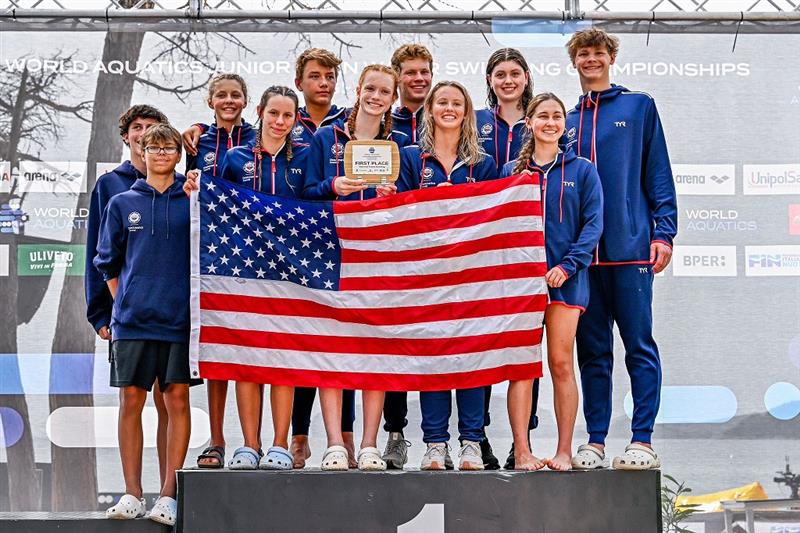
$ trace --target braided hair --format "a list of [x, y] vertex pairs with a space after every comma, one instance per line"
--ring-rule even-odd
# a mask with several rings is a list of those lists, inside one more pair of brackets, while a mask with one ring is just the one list
[[[369, 72], [378, 72], [386, 74], [392, 78], [394, 86], [392, 94], [396, 95], [398, 90], [399, 78], [395, 70], [387, 66], [380, 64], [371, 64], [364, 68], [361, 73], [358, 82], [358, 87], [362, 86], [366, 77]], [[392, 110], [390, 106], [384, 114], [379, 134], [379, 138], [387, 138], [392, 131], [393, 125]], [[355, 130], [356, 121], [360, 105], [359, 98], [356, 101], [349, 116], [346, 124], [348, 133], [352, 135]]]
[[[531, 134], [526, 136], [526, 140], [519, 152], [512, 174], [518, 174], [524, 170], [529, 160], [531, 160], [535, 149], [535, 137], [531, 131]], [[553, 93], [546, 92], [539, 94], [532, 98], [526, 109], [525, 119], [530, 120], [535, 114], [536, 110], [541, 103], [552, 100], [559, 104], [565, 117], [566, 117], [566, 110], [563, 102]]]
[[[260, 111], [258, 119], [256, 140], [254, 148], [254, 152], [260, 156], [262, 150], [261, 145], [263, 122], [263, 114], [270, 99], [274, 96], [282, 96], [290, 98], [294, 103], [295, 120], [296, 119], [299, 107], [299, 100], [295, 91], [288, 87], [284, 86], [271, 86], [264, 91], [261, 97], [258, 107]], [[292, 157], [292, 144], [291, 140], [292, 130], [290, 129], [285, 141], [287, 145], [287, 161], [291, 161]]]

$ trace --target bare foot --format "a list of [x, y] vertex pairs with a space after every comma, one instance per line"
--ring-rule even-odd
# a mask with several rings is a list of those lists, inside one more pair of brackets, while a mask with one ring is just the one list
[[562, 471], [567, 471], [572, 469], [571, 462], [571, 455], [564, 453], [557, 453], [554, 457], [546, 461], [547, 465], [551, 470]]
[[297, 435], [292, 437], [290, 446], [290, 450], [293, 460], [293, 468], [298, 469], [304, 469], [307, 459], [311, 457], [311, 452], [308, 440], [308, 436], [304, 435]]
[[358, 468], [358, 464], [356, 458], [354, 440], [354, 432], [343, 432], [342, 434], [344, 443], [344, 447], [348, 450], [348, 466], [350, 469], [354, 469]]
[[527, 451], [523, 451], [519, 453], [515, 452], [515, 470], [528, 471], [536, 471], [546, 467], [546, 462]]

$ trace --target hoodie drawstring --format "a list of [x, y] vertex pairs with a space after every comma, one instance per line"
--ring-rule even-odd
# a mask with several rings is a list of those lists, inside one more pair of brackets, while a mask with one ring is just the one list
[[220, 133], [220, 129], [218, 128], [217, 127], [216, 135], [216, 139], [215, 154], [212, 175], [216, 176], [217, 161], [219, 149], [219, 143], [220, 139], [219, 137]]
[[[594, 104], [594, 109], [592, 119], [591, 142], [590, 151], [590, 160], [592, 163], [596, 163], [596, 134], [598, 113], [600, 101], [600, 92], [596, 96], [596, 100], [593, 102], [591, 98], [591, 91], [586, 96], [586, 108], [590, 108]], [[582, 138], [582, 129], [583, 121], [584, 105], [581, 105], [579, 119], [578, 140], [577, 155], [582, 156], [581, 144]]]
[[152, 192], [151, 211], [151, 236], [154, 236], [155, 222], [155, 201], [156, 197], [155, 188], [150, 191]]
[[170, 203], [171, 193], [170, 195], [168, 190], [167, 192], [166, 215], [166, 239], [169, 240], [170, 232], [170, 222], [169, 213]]
[[559, 203], [559, 222], [563, 224], [563, 201], [564, 189], [565, 183], [564, 185], [565, 173], [565, 163], [566, 157], [562, 156], [561, 167], [561, 187]]

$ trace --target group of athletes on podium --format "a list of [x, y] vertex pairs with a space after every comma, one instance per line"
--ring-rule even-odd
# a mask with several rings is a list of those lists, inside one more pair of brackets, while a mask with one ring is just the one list
[[[215, 112], [213, 124], [195, 124], [180, 135], [159, 110], [147, 105], [134, 105], [119, 118], [120, 134], [132, 157], [98, 180], [92, 193], [87, 244], [86, 289], [89, 321], [102, 339], [110, 341], [111, 385], [120, 388], [119, 439], [126, 493], [107, 513], [108, 518], [134, 518], [146, 515], [141, 482], [143, 443], [141, 413], [151, 388], [158, 414], [157, 445], [162, 487], [149, 518], [172, 525], [177, 515], [175, 471], [184, 465], [190, 434], [189, 387], [202, 381], [190, 379], [188, 360], [189, 316], [189, 194], [202, 172], [274, 195], [311, 199], [361, 200], [434, 186], [448, 186], [526, 173], [538, 174], [542, 190], [549, 301], [544, 320], [558, 431], [558, 447], [550, 459], [532, 455], [529, 432], [537, 426], [538, 379], [509, 382], [508, 411], [514, 442], [504, 466], [511, 470], [608, 468], [605, 447], [612, 411], [613, 326], [615, 322], [624, 344], [633, 400], [631, 444], [612, 462], [615, 469], [648, 469], [661, 467], [650, 441], [660, 400], [661, 364], [652, 332], [652, 278], [669, 264], [677, 223], [676, 195], [663, 131], [653, 98], [610, 82], [610, 70], [618, 54], [619, 39], [595, 28], [575, 32], [566, 47], [580, 80], [582, 97], [569, 111], [554, 93], [534, 94], [532, 76], [524, 56], [508, 47], [492, 53], [486, 66], [487, 108], [476, 111], [465, 87], [457, 81], [433, 81], [433, 56], [422, 44], [403, 45], [394, 52], [390, 66], [369, 65], [361, 72], [352, 109], [332, 106], [341, 60], [329, 51], [312, 47], [296, 59], [295, 89], [303, 95], [303, 107], [294, 88], [271, 86], [259, 97], [255, 127], [241, 120], [249, 98], [245, 81], [236, 74], [219, 74], [210, 81], [206, 104]], [[315, 389], [271, 385], [270, 398], [274, 437], [265, 453], [261, 437], [263, 384], [236, 382], [236, 399], [244, 442], [226, 463], [223, 424], [228, 382], [207, 380], [211, 443], [197, 459], [197, 467], [283, 470], [304, 467], [311, 454], [308, 436]], [[403, 468], [407, 458], [407, 392], [363, 391], [363, 435], [356, 455], [353, 430], [355, 411], [354, 392], [320, 387], [320, 401], [328, 445], [321, 459], [322, 470]], [[489, 423], [491, 387], [456, 390], [460, 449], [458, 467], [463, 470], [500, 469], [484, 430]], [[345, 176], [340, 149], [350, 140], [390, 139], [401, 148], [401, 173], [395, 185], [373, 188]], [[424, 453], [421, 470], [454, 469], [448, 446], [452, 391], [420, 392]], [[578, 404], [573, 355], [576, 339], [588, 440], [573, 455], [572, 440]], [[383, 454], [376, 447], [382, 417], [388, 437]], [[184, 148], [187, 152], [187, 177], [174, 172]]]

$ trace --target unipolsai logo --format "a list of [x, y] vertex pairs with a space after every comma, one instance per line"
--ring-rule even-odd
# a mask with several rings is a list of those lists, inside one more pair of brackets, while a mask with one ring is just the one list
[[43, 162], [25, 161], [20, 163], [19, 182], [21, 193], [77, 194], [86, 192], [86, 162]]
[[677, 194], [682, 195], [735, 195], [735, 165], [693, 165], [677, 164], [672, 166], [673, 176]]
[[783, 195], [800, 194], [800, 164], [769, 164], [767, 165], [743, 165], [743, 194], [748, 195]]

